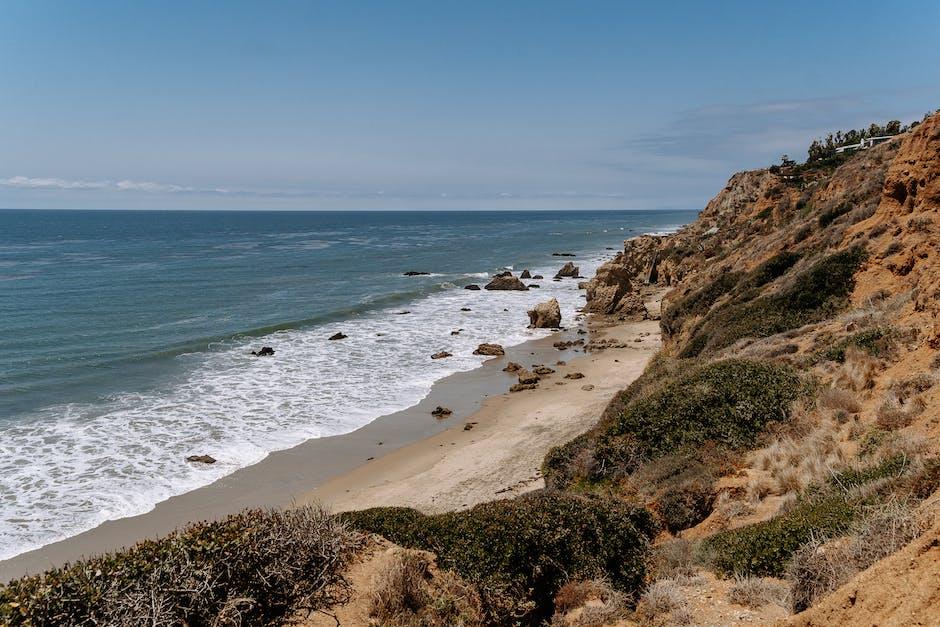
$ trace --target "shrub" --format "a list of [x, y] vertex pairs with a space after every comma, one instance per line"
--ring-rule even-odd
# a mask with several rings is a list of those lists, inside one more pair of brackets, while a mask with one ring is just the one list
[[818, 221], [820, 228], [825, 228], [837, 219], [852, 210], [852, 205], [848, 203], [844, 203], [833, 208], [827, 210], [821, 213], [818, 219]]
[[711, 557], [712, 565], [719, 571], [729, 575], [773, 576], [778, 577], [784, 575], [787, 563], [796, 550], [819, 534], [832, 536], [844, 534], [856, 515], [856, 507], [841, 494], [831, 494], [827, 496], [801, 500], [788, 512], [767, 521], [716, 534], [705, 541], [704, 547]]
[[777, 254], [765, 261], [749, 272], [741, 281], [739, 285], [742, 289], [757, 288], [769, 283], [784, 275], [793, 266], [802, 258], [799, 254], [789, 251], [784, 251]]
[[[797, 375], [787, 366], [740, 359], [729, 359], [695, 367], [628, 405], [608, 429], [608, 434], [634, 439], [641, 453], [650, 459], [689, 446], [697, 446], [713, 440], [735, 450], [753, 445], [767, 423], [788, 419], [791, 403], [804, 392], [804, 387]], [[598, 450], [598, 460], [603, 459]]]
[[790, 593], [789, 586], [784, 582], [776, 579], [752, 577], [742, 577], [738, 576], [728, 592], [728, 600], [732, 603], [745, 606], [752, 609], [757, 609], [769, 604], [774, 604], [789, 609], [790, 605]]
[[924, 529], [923, 522], [908, 503], [891, 501], [877, 507], [865, 520], [854, 525], [852, 534], [846, 541], [827, 547], [822, 539], [811, 541], [795, 553], [787, 569], [787, 577], [792, 586], [792, 605], [794, 611], [799, 612], [809, 608], [816, 600], [839, 587], [859, 572], [867, 568], [879, 560], [899, 550], [918, 536]]
[[851, 347], [855, 347], [875, 357], [886, 357], [891, 350], [896, 333], [892, 327], [878, 327], [864, 330], [841, 340], [831, 346], [824, 354], [825, 359], [844, 363], [846, 350]]
[[909, 468], [912, 462], [907, 456], [899, 454], [885, 459], [877, 463], [867, 465], [850, 467], [832, 475], [828, 482], [831, 486], [840, 488], [845, 491], [882, 479], [902, 476]]
[[129, 549], [96, 557], [37, 575], [14, 580], [0, 590], [0, 623], [7, 625], [107, 624], [112, 625], [177, 625], [278, 624], [290, 613], [300, 609], [315, 610], [345, 601], [348, 590], [342, 573], [353, 551], [360, 546], [360, 536], [351, 533], [320, 509], [307, 507], [281, 511], [249, 510], [217, 522], [199, 522], [158, 540], [144, 541]]
[[377, 620], [379, 624], [390, 627], [452, 627], [483, 625], [479, 596], [474, 588], [450, 571], [432, 573], [432, 558], [423, 552], [399, 549], [373, 583], [370, 617]]
[[[600, 627], [613, 623], [619, 619], [624, 618], [628, 611], [627, 598], [603, 580], [569, 582], [561, 588], [555, 598], [555, 616], [551, 624], [566, 627]], [[564, 615], [580, 608], [580, 613], [572, 620]]]
[[385, 507], [343, 514], [342, 518], [359, 529], [380, 534], [401, 545], [435, 552], [442, 567], [452, 569], [476, 587], [481, 597], [486, 621], [503, 624], [511, 619], [534, 625], [551, 615], [553, 597], [568, 579], [606, 578], [617, 588], [629, 593], [640, 589], [645, 573], [644, 561], [649, 542], [656, 529], [648, 511], [608, 499], [583, 497], [559, 492], [544, 491], [512, 499], [485, 503], [468, 510], [428, 516], [409, 508]]
[[746, 294], [711, 311], [702, 321], [680, 353], [680, 357], [694, 357], [703, 352], [719, 350], [747, 337], [765, 337], [829, 318], [846, 305], [848, 296], [854, 288], [854, 274], [865, 257], [864, 250], [858, 247], [827, 256], [796, 277], [790, 285], [771, 295], [754, 298], [752, 294]]
[[743, 272], [722, 272], [717, 278], [704, 287], [679, 300], [667, 308], [662, 314], [660, 325], [667, 335], [672, 335], [679, 331], [685, 319], [705, 314], [720, 298], [734, 289], [744, 274]]
[[712, 510], [715, 498], [714, 492], [709, 481], [694, 479], [682, 483], [677, 486], [667, 488], [657, 502], [657, 512], [664, 526], [673, 533], [692, 527], [707, 518]]

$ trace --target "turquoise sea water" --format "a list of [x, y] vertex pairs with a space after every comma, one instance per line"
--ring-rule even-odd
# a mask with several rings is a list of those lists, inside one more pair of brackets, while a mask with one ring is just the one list
[[[161, 500], [202, 485], [306, 439], [350, 431], [381, 415], [415, 404], [438, 378], [477, 366], [483, 359], [469, 354], [479, 341], [518, 343], [546, 333], [526, 329], [526, 307], [557, 296], [569, 320], [583, 301], [574, 281], [539, 281], [541, 289], [518, 293], [474, 292], [462, 288], [506, 267], [550, 275], [567, 260], [551, 254], [570, 251], [586, 276], [630, 235], [671, 230], [695, 218], [693, 212], [159, 212], [0, 210], [0, 477], [0, 559], [91, 528], [108, 519], [142, 513]], [[201, 468], [179, 462], [191, 453], [211, 453], [220, 463]], [[276, 347], [274, 359], [253, 358], [249, 350], [265, 345]], [[455, 357], [431, 362], [429, 354], [448, 349]], [[350, 337], [341, 343], [325, 339], [340, 329]], [[408, 270], [431, 272], [428, 276], [403, 277]]]

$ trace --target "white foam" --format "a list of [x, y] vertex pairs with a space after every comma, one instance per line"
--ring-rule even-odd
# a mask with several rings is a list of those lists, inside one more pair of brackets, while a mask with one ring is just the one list
[[[282, 331], [249, 342], [224, 342], [209, 353], [194, 353], [178, 356], [184, 375], [155, 394], [120, 394], [101, 404], [56, 406], [37, 412], [33, 419], [0, 428], [0, 560], [85, 531], [108, 520], [145, 513], [162, 500], [208, 484], [247, 465], [255, 464], [272, 451], [288, 448], [309, 439], [352, 431], [380, 416], [409, 407], [425, 396], [434, 382], [450, 374], [476, 367], [486, 358], [471, 353], [481, 341], [515, 345], [550, 333], [527, 328], [526, 309], [553, 296], [558, 299], [567, 322], [584, 303], [575, 280], [542, 282], [542, 289], [524, 292], [472, 291], [453, 287], [407, 304], [408, 315], [396, 315], [401, 305], [322, 327]], [[210, 466], [188, 464], [183, 459], [190, 454], [210, 454], [219, 461]], [[274, 358], [253, 358], [248, 350], [266, 345], [276, 348]], [[591, 275], [603, 257], [578, 261], [583, 275]], [[452, 358], [431, 361], [430, 354], [444, 349], [452, 353]], [[531, 271], [549, 276], [558, 268], [544, 266]], [[338, 330], [349, 336], [341, 342], [326, 339]], [[458, 327], [464, 330], [456, 337], [449, 333]]]

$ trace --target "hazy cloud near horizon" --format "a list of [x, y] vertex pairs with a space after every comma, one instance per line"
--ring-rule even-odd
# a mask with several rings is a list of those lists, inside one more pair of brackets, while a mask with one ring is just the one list
[[250, 3], [233, 3], [224, 15], [207, 6], [173, 3], [163, 7], [103, 3], [81, 7], [12, 2], [0, 27], [0, 90], [0, 124], [4, 149], [0, 151], [0, 207], [101, 208], [416, 209], [701, 208], [734, 171], [768, 165], [785, 153], [801, 160], [810, 141], [831, 131], [895, 119], [907, 122], [940, 105], [940, 86], [929, 70], [940, 58], [930, 36], [940, 17], [940, 4], [913, 2], [895, 4], [892, 18], [906, 28], [884, 30], [860, 47], [857, 34], [867, 27], [863, 3], [818, 5], [771, 7], [732, 2], [718, 6], [629, 7], [604, 1], [591, 10], [548, 1], [535, 7], [482, 3], [470, 7], [369, 4], [367, 9], [312, 3], [272, 12]]

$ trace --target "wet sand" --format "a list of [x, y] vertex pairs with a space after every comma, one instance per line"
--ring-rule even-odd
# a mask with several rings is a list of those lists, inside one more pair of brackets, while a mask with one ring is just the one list
[[[638, 376], [659, 346], [658, 322], [618, 323], [592, 321], [590, 337], [617, 338], [628, 346], [586, 354], [579, 349], [559, 351], [551, 345], [555, 342], [589, 337], [577, 334], [577, 327], [507, 349], [505, 356], [490, 359], [477, 369], [449, 376], [435, 384], [426, 398], [411, 408], [383, 417], [351, 433], [308, 441], [286, 451], [272, 453], [265, 460], [223, 478], [210, 485], [164, 501], [146, 514], [112, 521], [82, 534], [0, 562], [0, 581], [50, 568], [81, 557], [129, 546], [142, 539], [162, 535], [193, 520], [218, 519], [247, 507], [283, 507], [298, 503], [320, 502], [337, 511], [381, 505], [406, 505], [432, 512], [463, 507], [541, 487], [539, 467], [546, 452], [592, 426], [612, 395]], [[543, 379], [538, 389], [508, 394], [507, 389], [517, 378], [501, 370], [509, 362], [551, 365], [557, 372]], [[438, 420], [429, 413], [440, 404], [454, 411], [447, 419]], [[582, 372], [584, 379], [572, 380], [563, 378], [569, 372]], [[568, 365], [554, 366], [559, 359]]]

